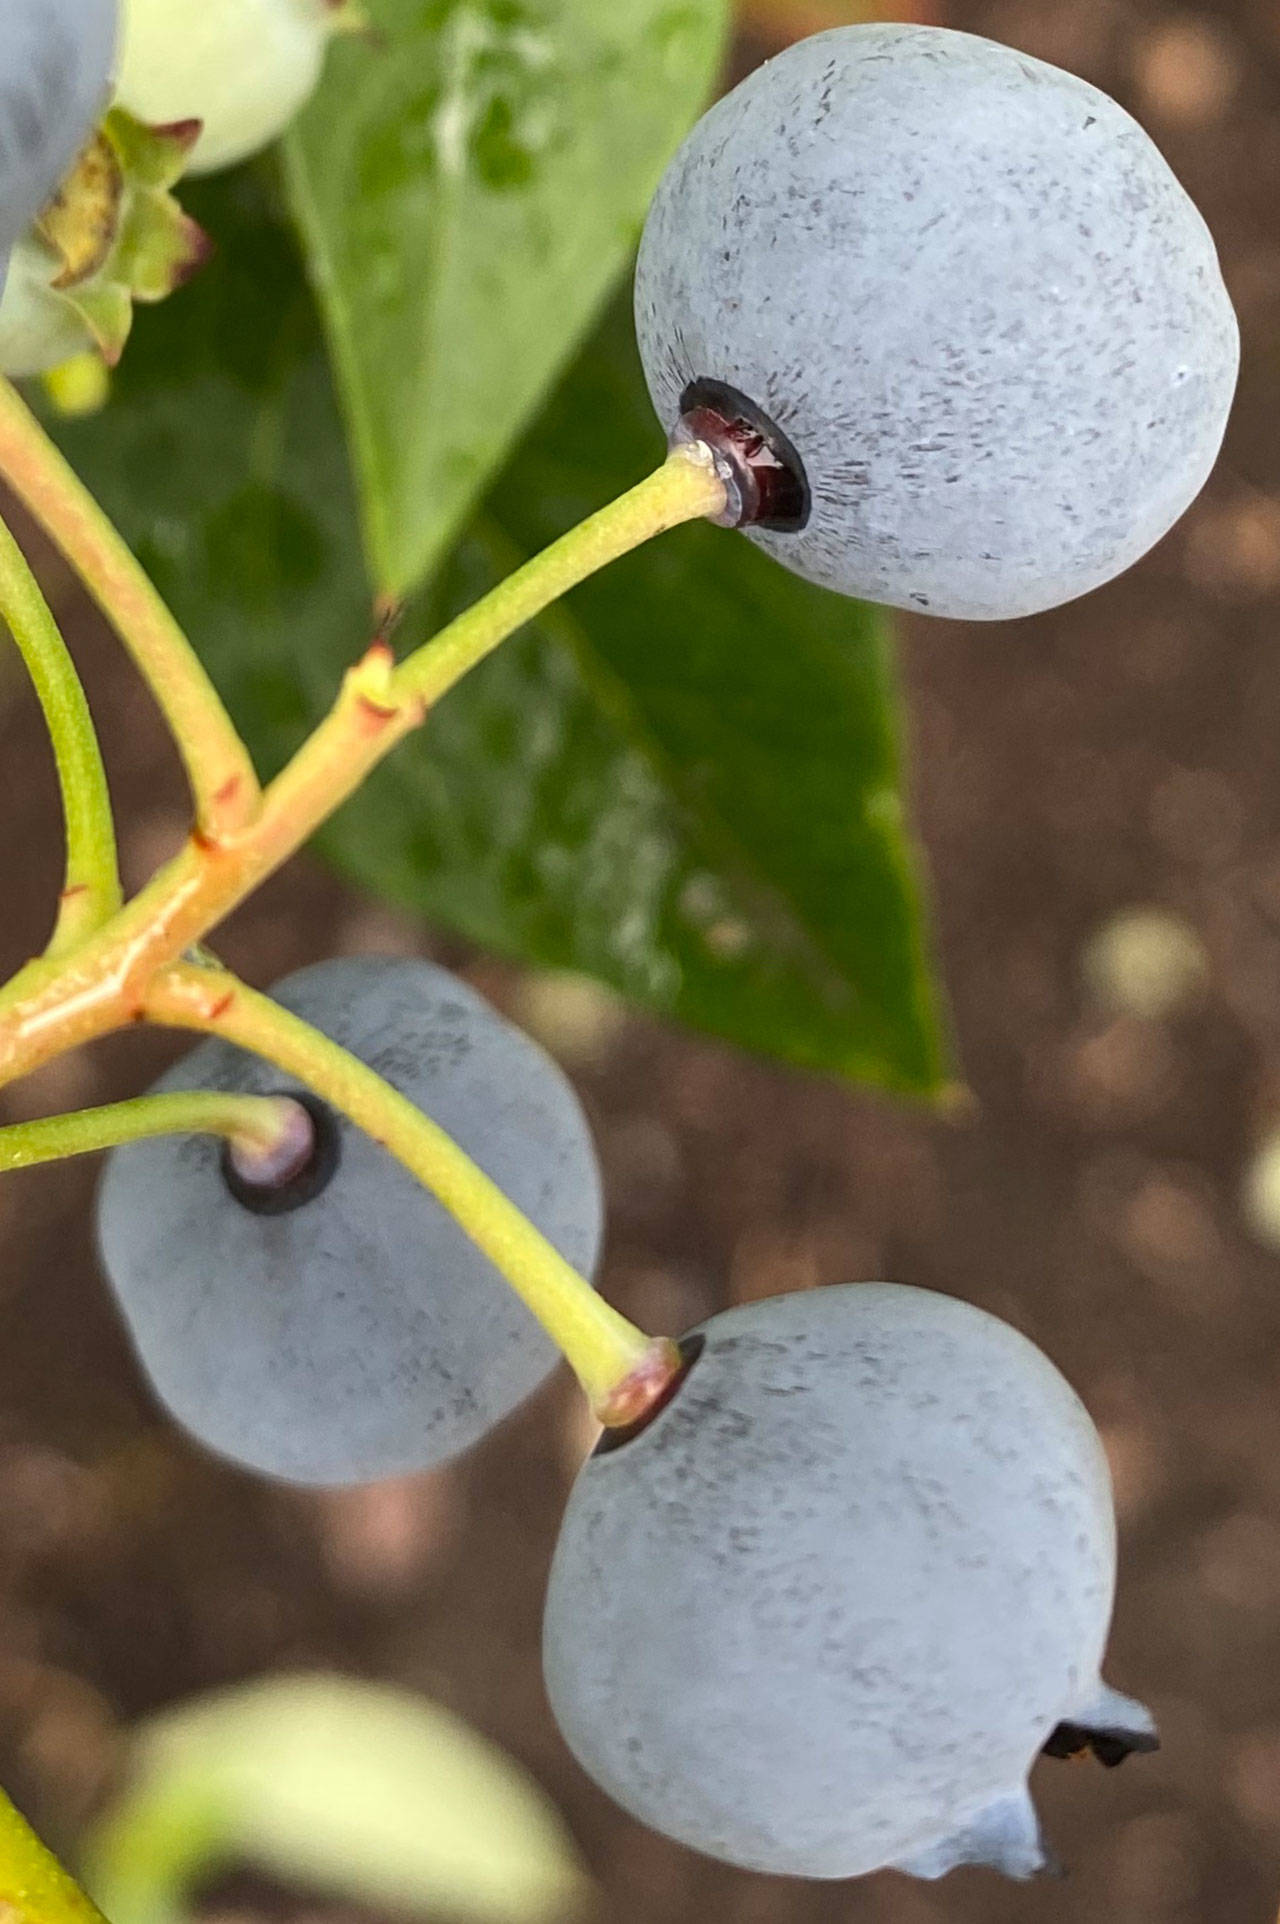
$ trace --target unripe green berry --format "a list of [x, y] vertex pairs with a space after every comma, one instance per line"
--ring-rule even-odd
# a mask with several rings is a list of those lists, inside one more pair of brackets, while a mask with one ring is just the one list
[[318, 81], [329, 36], [351, 11], [334, 0], [125, 0], [123, 41], [117, 85], [118, 102], [139, 119], [155, 125], [198, 119], [204, 124], [191, 158], [191, 172], [213, 172], [245, 159], [277, 138], [309, 98]]

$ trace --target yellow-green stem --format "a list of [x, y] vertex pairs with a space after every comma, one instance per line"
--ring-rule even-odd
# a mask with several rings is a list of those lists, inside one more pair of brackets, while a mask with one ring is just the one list
[[[185, 953], [290, 856], [356, 789], [393, 747], [423, 721], [430, 705], [500, 642], [578, 582], [644, 541], [680, 523], [716, 513], [725, 499], [707, 451], [695, 447], [676, 450], [658, 471], [543, 552], [395, 669], [387, 646], [377, 643], [346, 677], [336, 705], [267, 790], [258, 816], [239, 833], [211, 843], [197, 837], [61, 969], [38, 963], [0, 993], [0, 1087], [67, 1049], [117, 1028], [140, 1012], [147, 985], [158, 970]], [[0, 471], [6, 460], [0, 404]]]
[[510, 1283], [566, 1356], [602, 1421], [627, 1421], [633, 1412], [619, 1413], [619, 1398], [636, 1378], [653, 1384], [655, 1351], [679, 1364], [673, 1346], [646, 1337], [602, 1299], [450, 1137], [374, 1071], [306, 1022], [222, 971], [181, 964], [163, 971], [153, 983], [145, 1004], [148, 1017], [161, 1024], [217, 1034], [254, 1053], [303, 1082], [388, 1150], [438, 1199]]
[[7, 1924], [105, 1924], [101, 1913], [47, 1849], [6, 1795], [0, 1790], [0, 1918]]
[[48, 952], [55, 957], [89, 936], [115, 914], [122, 901], [111, 803], [100, 748], [83, 687], [56, 622], [12, 533], [0, 520], [0, 612], [24, 660], [43, 711], [52, 746], [62, 795], [66, 838], [66, 871], [58, 918]]
[[0, 1174], [160, 1135], [209, 1133], [220, 1136], [250, 1154], [269, 1155], [291, 1123], [296, 1106], [287, 1098], [204, 1091], [162, 1093], [54, 1117], [0, 1127]]
[[254, 819], [260, 802], [260, 787], [249, 755], [191, 644], [120, 535], [9, 383], [0, 379], [0, 473], [55, 542], [117, 632], [149, 686], [173, 734], [188, 775], [200, 832], [212, 842], [239, 830]]
[[726, 497], [709, 451], [698, 442], [676, 447], [661, 468], [533, 558], [404, 661], [391, 678], [390, 693], [397, 703], [414, 697], [430, 706], [500, 642], [569, 590], [657, 534], [688, 521], [720, 512]]

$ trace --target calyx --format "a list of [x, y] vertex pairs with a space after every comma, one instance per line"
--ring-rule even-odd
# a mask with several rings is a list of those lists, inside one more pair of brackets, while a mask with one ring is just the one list
[[199, 225], [185, 214], [169, 190], [182, 173], [201, 126], [195, 119], [163, 127], [146, 127], [120, 109], [113, 109], [91, 137], [57, 191], [38, 217], [32, 233], [51, 255], [54, 269], [47, 292], [75, 313], [108, 366], [118, 361], [131, 328], [134, 302], [157, 303], [184, 283], [207, 258], [211, 245]]

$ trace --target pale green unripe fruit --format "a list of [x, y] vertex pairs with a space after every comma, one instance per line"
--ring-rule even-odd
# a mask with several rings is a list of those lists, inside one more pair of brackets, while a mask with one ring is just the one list
[[141, 121], [162, 125], [197, 118], [204, 124], [189, 165], [192, 173], [213, 172], [249, 157], [277, 138], [309, 98], [319, 78], [327, 43], [342, 10], [329, 0], [126, 0], [123, 11], [123, 41], [117, 85], [117, 101]]

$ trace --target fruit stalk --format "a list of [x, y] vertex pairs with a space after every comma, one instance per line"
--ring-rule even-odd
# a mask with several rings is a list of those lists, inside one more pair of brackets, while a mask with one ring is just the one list
[[264, 1097], [208, 1091], [153, 1095], [58, 1116], [0, 1127], [0, 1174], [160, 1135], [206, 1133], [223, 1136], [249, 1163], [270, 1159], [296, 1134], [299, 1115], [305, 1118], [305, 1109], [287, 1097]]
[[48, 727], [62, 796], [66, 836], [66, 870], [58, 917], [47, 954], [56, 957], [94, 932], [118, 910], [122, 901], [112, 810], [99, 743], [83, 688], [56, 622], [11, 532], [0, 520], [0, 611], [26, 664]]
[[191, 786], [199, 831], [211, 842], [236, 832], [253, 819], [260, 804], [260, 787], [251, 759], [191, 644], [118, 532], [8, 382], [0, 379], [0, 474], [54, 541], [117, 632], [151, 690], [174, 737]]
[[573, 587], [649, 539], [684, 522], [718, 514], [724, 509], [725, 491], [708, 450], [697, 443], [676, 448], [658, 470], [540, 553], [408, 658], [393, 676], [392, 687], [397, 698], [433, 702], [509, 635]]
[[307, 1085], [398, 1159], [440, 1202], [513, 1287], [565, 1355], [601, 1422], [630, 1423], [659, 1394], [681, 1362], [675, 1345], [647, 1337], [607, 1304], [443, 1130], [360, 1060], [305, 1021], [223, 971], [179, 963], [159, 973], [145, 999], [145, 1014], [155, 1023], [219, 1036], [265, 1059]]
[[[678, 524], [721, 511], [725, 493], [705, 450], [682, 446], [654, 474], [534, 558], [396, 668], [386, 642], [377, 641], [348, 673], [334, 708], [266, 791], [256, 818], [237, 833], [208, 838], [198, 830], [181, 853], [64, 965], [33, 964], [0, 994], [0, 1087], [71, 1047], [110, 1032], [138, 1016], [153, 976], [200, 940], [279, 866], [351, 795], [392, 748], [425, 719], [429, 706], [507, 637], [573, 586], [642, 542]], [[6, 398], [0, 383], [0, 470], [6, 465]]]

